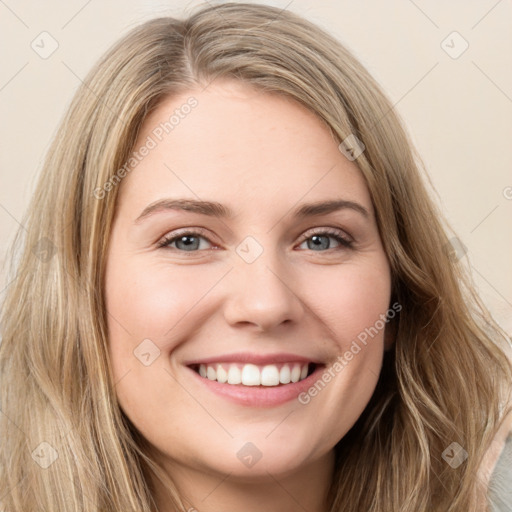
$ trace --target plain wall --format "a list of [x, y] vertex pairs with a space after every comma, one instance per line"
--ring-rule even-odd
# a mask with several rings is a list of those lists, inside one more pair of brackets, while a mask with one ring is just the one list
[[[464, 260], [470, 266], [482, 297], [502, 327], [512, 334], [512, 141], [512, 3], [504, 1], [386, 1], [324, 1], [285, 0], [263, 2], [301, 14], [326, 29], [352, 50], [383, 87], [403, 119], [425, 163], [437, 194], [437, 200], [467, 251]], [[0, 44], [3, 49], [0, 71], [0, 264], [0, 301], [9, 283], [3, 266], [7, 248], [22, 221], [46, 151], [67, 106], [81, 81], [96, 60], [122, 35], [141, 22], [160, 15], [183, 16], [202, 3], [181, 1], [93, 0], [30, 2], [26, 0], [7, 0], [0, 3]], [[49, 56], [44, 54], [58, 44], [58, 48]]]

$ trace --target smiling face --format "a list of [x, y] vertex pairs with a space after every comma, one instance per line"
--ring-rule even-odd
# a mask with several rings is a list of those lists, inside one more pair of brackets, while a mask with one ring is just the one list
[[[390, 271], [377, 228], [369, 192], [357, 166], [345, 158], [323, 122], [293, 100], [257, 91], [238, 82], [226, 81], [165, 100], [145, 121], [134, 150], [146, 144], [150, 151], [122, 181], [109, 247], [105, 286], [109, 334], [109, 348], [119, 402], [127, 416], [178, 476], [178, 469], [228, 473], [242, 478], [286, 474], [329, 461], [334, 447], [356, 421], [372, 396], [381, 367], [384, 347], [383, 316], [389, 308], [391, 288]], [[198, 100], [195, 108], [183, 109], [170, 133], [157, 129], [192, 96]]]

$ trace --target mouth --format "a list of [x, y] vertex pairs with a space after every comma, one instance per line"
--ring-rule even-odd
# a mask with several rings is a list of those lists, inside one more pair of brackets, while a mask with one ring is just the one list
[[292, 353], [272, 353], [238, 352], [192, 360], [182, 362], [193, 377], [192, 382], [196, 382], [200, 386], [197, 390], [208, 390], [207, 392], [237, 405], [260, 408], [276, 407], [293, 401], [302, 393], [309, 389], [320, 377], [326, 366], [323, 361], [309, 357]]
[[204, 379], [222, 384], [241, 387], [281, 387], [300, 382], [306, 379], [316, 371], [321, 365], [313, 362], [293, 361], [261, 365], [248, 363], [234, 362], [225, 362], [193, 364], [188, 367]]

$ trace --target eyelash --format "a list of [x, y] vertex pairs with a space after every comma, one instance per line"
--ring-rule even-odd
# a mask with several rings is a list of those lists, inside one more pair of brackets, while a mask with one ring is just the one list
[[[352, 249], [354, 244], [353, 241], [343, 236], [341, 231], [333, 228], [317, 228], [317, 230], [313, 232], [309, 232], [308, 236], [304, 236], [300, 241], [299, 245], [311, 238], [313, 236], [326, 235], [335, 239], [341, 246], [321, 251], [312, 251], [315, 252], [327, 252], [345, 249]], [[206, 231], [200, 228], [193, 228], [196, 230], [185, 230], [165, 236], [158, 244], [158, 248], [165, 248], [184, 253], [191, 253], [202, 252], [200, 249], [192, 251], [186, 251], [169, 247], [171, 243], [176, 241], [185, 236], [201, 237], [206, 239], [210, 243], [212, 243], [206, 235]]]

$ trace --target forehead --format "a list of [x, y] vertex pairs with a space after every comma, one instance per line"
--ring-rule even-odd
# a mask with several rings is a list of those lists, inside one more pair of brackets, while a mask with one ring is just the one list
[[240, 207], [271, 208], [277, 203], [292, 205], [302, 200], [312, 201], [336, 197], [356, 199], [371, 210], [371, 202], [364, 178], [355, 164], [344, 157], [328, 127], [319, 117], [296, 101], [286, 96], [264, 92], [241, 82], [229, 80], [210, 84], [205, 90], [196, 89], [165, 99], [144, 121], [133, 149], [137, 153], [143, 146], [152, 147], [121, 183], [123, 201], [141, 209], [149, 202], [163, 196], [198, 198], [208, 197], [232, 205], [236, 213]]

